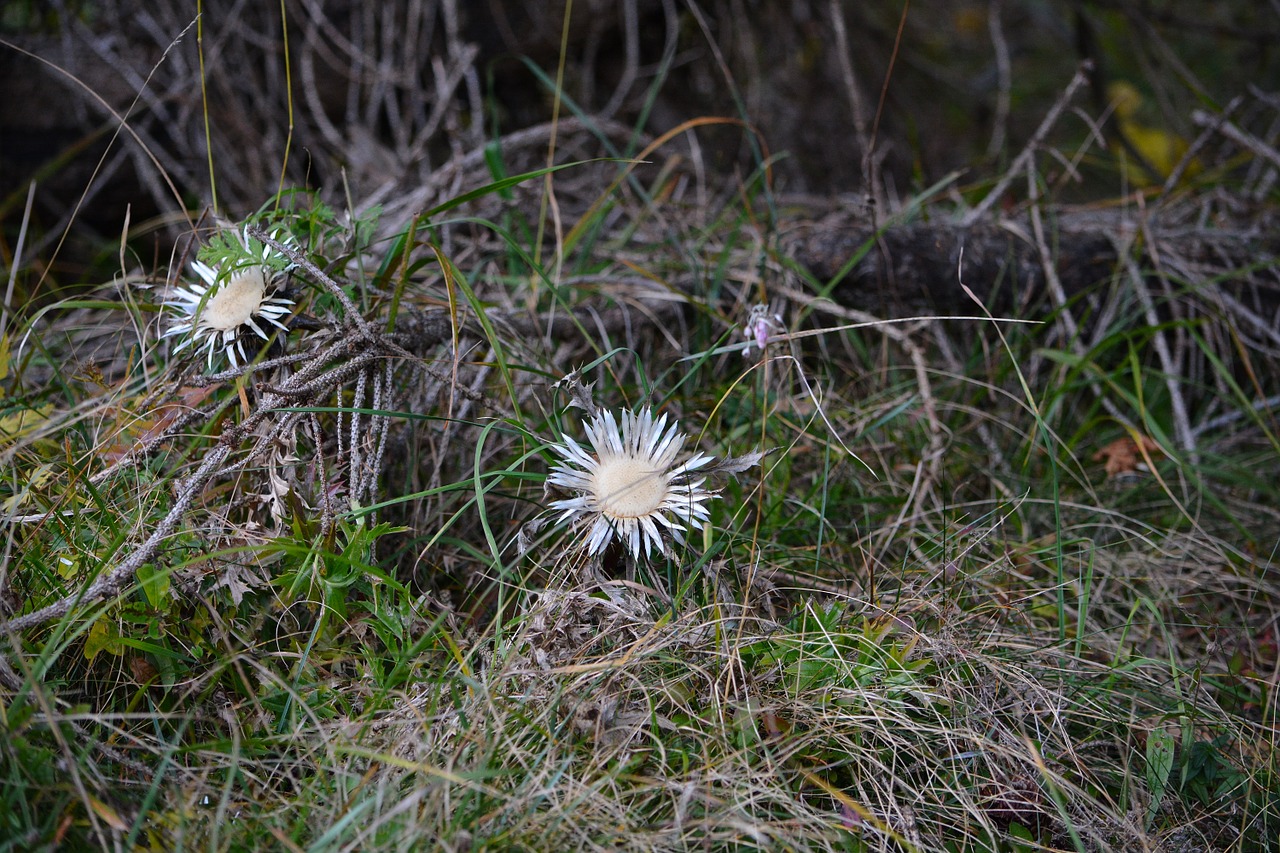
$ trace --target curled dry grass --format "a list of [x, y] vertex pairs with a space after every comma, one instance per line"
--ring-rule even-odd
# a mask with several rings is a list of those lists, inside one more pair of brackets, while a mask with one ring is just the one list
[[[308, 237], [307, 308], [323, 328], [288, 342], [289, 372], [197, 377], [156, 349], [155, 300], [138, 298], [142, 263], [94, 300], [65, 300], [14, 320], [1, 454], [7, 535], [1, 582], [7, 622], [0, 769], [11, 845], [79, 844], [364, 849], [434, 843], [443, 848], [1151, 849], [1264, 848], [1276, 834], [1276, 432], [1267, 407], [1277, 366], [1259, 302], [1224, 312], [1224, 279], [1266, 295], [1267, 268], [1238, 268], [1229, 240], [1195, 252], [1152, 227], [1142, 235], [1160, 256], [1118, 252], [1113, 290], [1057, 303], [1051, 328], [925, 320], [891, 325], [844, 303], [778, 249], [779, 203], [760, 178], [717, 184], [691, 133], [653, 144], [648, 166], [598, 161], [554, 174], [555, 206], [543, 210], [542, 178], [503, 182], [544, 165], [552, 125], [507, 138], [496, 162], [448, 95], [467, 90], [476, 73], [455, 34], [443, 33], [448, 61], [430, 65], [440, 99], [402, 112], [391, 157], [359, 160], [359, 195], [386, 203], [379, 223], [329, 214], [309, 197], [282, 199], [283, 215]], [[603, 405], [661, 404], [716, 455], [769, 450], [762, 467], [724, 483], [714, 523], [679, 560], [607, 578], [575, 558], [562, 532], [543, 527], [523, 554], [517, 536], [544, 504], [545, 444], [574, 424], [556, 381], [578, 367]], [[561, 158], [586, 159], [656, 142], [607, 121], [576, 118], [554, 126]], [[428, 173], [378, 182], [376, 164], [410, 163], [417, 134], [459, 128]], [[788, 328], [761, 357], [734, 349], [751, 306], [766, 299]], [[266, 178], [237, 172], [222, 198], [250, 210]], [[390, 104], [397, 89], [353, 76], [348, 103]], [[1106, 473], [1115, 439], [1159, 438]], [[315, 110], [299, 130], [342, 150]], [[323, 42], [310, 12], [300, 19], [314, 63]], [[1043, 220], [1029, 241], [1051, 266]], [[238, 136], [214, 137], [228, 163]], [[303, 92], [321, 89], [302, 62]]]

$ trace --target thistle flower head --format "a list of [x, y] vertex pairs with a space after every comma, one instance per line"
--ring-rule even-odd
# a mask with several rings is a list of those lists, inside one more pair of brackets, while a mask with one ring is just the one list
[[179, 312], [179, 317], [163, 332], [163, 337], [184, 336], [173, 352], [179, 352], [189, 347], [206, 349], [208, 364], [212, 368], [215, 351], [219, 349], [225, 353], [233, 368], [249, 361], [244, 345], [244, 334], [251, 332], [264, 341], [269, 339], [266, 323], [287, 331], [281, 319], [290, 313], [294, 301], [276, 293], [276, 282], [281, 272], [292, 266], [268, 248], [248, 238], [247, 227], [239, 239], [248, 258], [230, 258], [212, 265], [199, 260], [191, 262], [191, 269], [202, 282], [187, 282], [174, 288], [164, 305]]
[[715, 494], [705, 487], [705, 479], [694, 480], [690, 473], [712, 461], [712, 456], [699, 453], [679, 464], [675, 463], [687, 437], [673, 424], [668, 428], [666, 414], [655, 420], [650, 409], [637, 413], [623, 411], [620, 424], [611, 412], [601, 412], [586, 422], [590, 452], [567, 435], [550, 448], [563, 460], [554, 466], [546, 481], [574, 496], [550, 502], [551, 508], [563, 511], [558, 521], [586, 531], [585, 548], [590, 555], [600, 553], [616, 538], [637, 560], [642, 549], [647, 557], [655, 550], [668, 554], [670, 542], [684, 543], [683, 529], [710, 517], [706, 504]]

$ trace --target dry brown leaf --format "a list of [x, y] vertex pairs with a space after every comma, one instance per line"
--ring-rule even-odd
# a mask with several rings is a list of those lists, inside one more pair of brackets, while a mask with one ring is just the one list
[[156, 667], [149, 662], [146, 658], [139, 656], [130, 656], [128, 659], [130, 670], [136, 682], [140, 684], [146, 685], [159, 674]]
[[1149, 458], [1161, 453], [1159, 445], [1145, 434], [1138, 434], [1141, 445], [1131, 436], [1127, 435], [1112, 441], [1093, 455], [1093, 461], [1102, 461], [1108, 478], [1136, 474], [1145, 457]]
[[118, 429], [114, 443], [102, 452], [101, 456], [109, 463], [117, 462], [138, 446], [145, 445], [165, 433], [179, 418], [197, 408], [210, 398], [218, 386], [196, 387], [184, 386], [177, 391], [175, 400], [161, 404], [143, 417], [136, 416], [127, 409], [121, 409], [117, 414]]

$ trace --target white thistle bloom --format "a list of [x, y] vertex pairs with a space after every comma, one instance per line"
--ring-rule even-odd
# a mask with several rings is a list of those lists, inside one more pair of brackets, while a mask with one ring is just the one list
[[[267, 264], [272, 252], [264, 246], [262, 253], [263, 264], [250, 261], [225, 270], [196, 260], [191, 263], [192, 270], [204, 283], [191, 283], [175, 288], [163, 305], [179, 310], [182, 316], [163, 333], [163, 337], [186, 336], [174, 349], [175, 354], [189, 347], [206, 349], [209, 367], [212, 368], [215, 350], [221, 348], [234, 368], [250, 360], [244, 347], [242, 334], [250, 330], [265, 342], [269, 337], [265, 322], [287, 332], [281, 319], [291, 312], [294, 301], [274, 293], [277, 271]], [[241, 240], [248, 251], [250, 244], [247, 229]], [[265, 321], [261, 326], [256, 320]]]
[[557, 522], [570, 522], [575, 529], [586, 528], [585, 550], [590, 554], [601, 553], [615, 537], [638, 559], [642, 548], [647, 558], [654, 549], [668, 554], [668, 537], [678, 543], [684, 543], [683, 529], [710, 517], [706, 504], [715, 494], [704, 487], [705, 479], [692, 480], [689, 473], [713, 460], [712, 456], [699, 453], [679, 465], [675, 463], [687, 437], [673, 424], [667, 429], [665, 413], [655, 421], [649, 408], [638, 413], [622, 412], [621, 430], [612, 412], [601, 412], [587, 421], [586, 430], [594, 455], [568, 436], [550, 448], [565, 461], [554, 466], [546, 482], [576, 495], [570, 498], [550, 502], [551, 508], [564, 511]]

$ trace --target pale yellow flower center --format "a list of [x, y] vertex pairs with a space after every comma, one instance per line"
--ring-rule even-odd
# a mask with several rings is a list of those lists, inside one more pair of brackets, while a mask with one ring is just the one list
[[608, 516], [616, 518], [640, 518], [658, 510], [667, 494], [668, 478], [653, 469], [652, 461], [645, 459], [637, 459], [625, 455], [601, 458], [599, 466], [593, 477], [593, 492], [600, 505], [601, 512]]
[[262, 305], [267, 284], [263, 266], [252, 266], [235, 271], [214, 293], [207, 301], [202, 311], [201, 322], [204, 326], [219, 331], [226, 331], [245, 324]]

